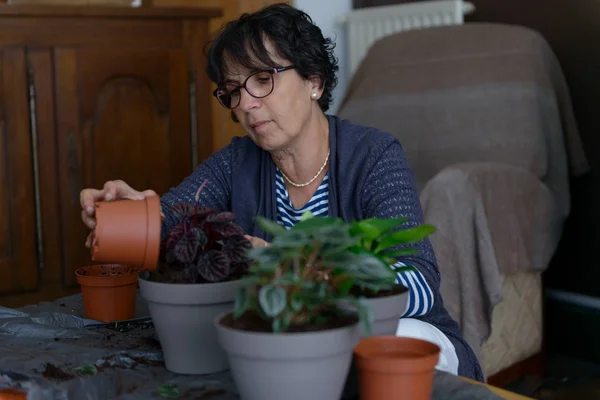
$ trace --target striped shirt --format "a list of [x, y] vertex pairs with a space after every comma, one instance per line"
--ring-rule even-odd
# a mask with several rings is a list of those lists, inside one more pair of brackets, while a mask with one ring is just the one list
[[[328, 216], [328, 190], [329, 174], [327, 173], [312, 198], [305, 205], [300, 208], [296, 209], [291, 202], [283, 177], [279, 169], [276, 169], [276, 196], [278, 216], [278, 223], [289, 229], [296, 223], [299, 222], [303, 214], [307, 211], [311, 211], [314, 216]], [[430, 311], [433, 305], [433, 294], [421, 272], [415, 270], [399, 272], [397, 282], [409, 288], [409, 297], [407, 307], [402, 317], [411, 317], [423, 315]], [[397, 266], [404, 266], [407, 265], [398, 261]]]

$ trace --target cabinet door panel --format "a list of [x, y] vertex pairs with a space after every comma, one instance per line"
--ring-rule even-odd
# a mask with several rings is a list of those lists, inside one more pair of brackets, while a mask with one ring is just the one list
[[88, 232], [81, 220], [79, 193], [85, 187], [101, 188], [106, 180], [122, 179], [138, 190], [152, 189], [160, 194], [177, 184], [191, 172], [192, 168], [187, 58], [185, 52], [177, 50], [125, 51], [112, 50], [69, 49], [58, 49], [55, 54], [57, 91], [57, 111], [59, 131], [59, 178], [62, 188], [62, 211], [64, 223], [65, 271], [68, 282], [74, 283], [73, 270], [90, 261], [89, 251], [83, 245]]
[[[0, 227], [0, 294], [27, 292], [37, 287], [39, 275], [37, 252], [36, 217], [34, 178], [28, 95], [27, 62], [24, 48], [0, 48]], [[0, 306], [3, 301], [0, 296]]]

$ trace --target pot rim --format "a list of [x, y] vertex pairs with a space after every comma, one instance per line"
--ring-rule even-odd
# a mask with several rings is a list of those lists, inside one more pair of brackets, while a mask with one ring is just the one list
[[256, 332], [231, 328], [222, 324], [221, 320], [233, 311], [229, 311], [222, 313], [213, 320], [221, 346], [230, 356], [248, 359], [258, 359], [268, 362], [278, 362], [294, 360], [308, 360], [323, 359], [342, 354], [347, 354], [351, 358], [354, 349], [360, 338], [360, 332], [359, 321], [342, 327], [324, 330], [305, 332], [284, 332], [280, 333], [268, 332]]
[[[122, 264], [114, 264], [107, 263], [103, 264], [95, 264], [83, 266], [79, 268], [75, 271], [77, 282], [82, 286], [113, 287], [130, 285], [137, 282], [139, 269], [137, 268]], [[126, 272], [118, 275], [94, 275], [80, 274], [84, 269], [104, 267], [105, 266], [121, 269]]]
[[234, 302], [238, 290], [247, 284], [247, 281], [240, 279], [222, 282], [208, 283], [176, 283], [158, 282], [147, 279], [150, 274], [146, 271], [141, 271], [139, 275], [140, 294], [149, 303], [177, 306], [206, 305]]
[[[160, 197], [157, 195], [145, 197], [147, 219], [146, 217], [147, 224], [146, 247], [142, 269], [149, 271], [155, 271], [158, 265], [160, 250], [160, 244], [161, 228], [162, 222], [160, 216], [161, 208]], [[153, 240], [159, 244], [153, 247], [148, 245]], [[159, 218], [155, 218], [157, 214]]]
[[[437, 364], [441, 350], [438, 345], [430, 341], [409, 337], [400, 337], [393, 335], [383, 335], [362, 338], [354, 349], [354, 353], [357, 363], [361, 369], [385, 373], [423, 372], [434, 369]], [[411, 356], [401, 355], [390, 355], [390, 353], [402, 352], [405, 349], [413, 350]], [[372, 350], [367, 349], [373, 344], [378, 342], [383, 344], [381, 349], [376, 348]]]
[[152, 281], [143, 276], [151, 271], [141, 270], [139, 272], [139, 280], [143, 280], [146, 284], [156, 286], [171, 287], [175, 286], [180, 287], [214, 287], [226, 285], [236, 286], [240, 284], [240, 282], [244, 280], [243, 278], [232, 280], [219, 282], [207, 283], [178, 283], [160, 282]]
[[259, 332], [237, 329], [226, 326], [221, 323], [222, 319], [229, 314], [233, 314], [233, 311], [227, 311], [218, 315], [214, 320], [214, 325], [226, 331], [246, 334], [251, 336], [267, 338], [268, 337], [287, 337], [291, 338], [296, 337], [303, 337], [315, 334], [322, 334], [328, 332], [340, 332], [356, 326], [360, 324], [360, 320], [358, 320], [354, 323], [344, 326], [325, 330], [301, 332], [282, 332], [278, 333], [272, 332]]

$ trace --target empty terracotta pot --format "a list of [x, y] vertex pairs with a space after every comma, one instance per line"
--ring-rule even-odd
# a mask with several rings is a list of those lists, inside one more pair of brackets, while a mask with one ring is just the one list
[[120, 321], [133, 318], [135, 313], [136, 293], [139, 269], [134, 268], [123, 265], [94, 265], [81, 268], [76, 271], [76, 278], [81, 287], [85, 316], [88, 318], [104, 322]]
[[0, 400], [26, 400], [27, 398], [27, 392], [15, 389], [0, 389]]
[[438, 362], [440, 349], [437, 345], [426, 341], [410, 338], [391, 336], [375, 336], [362, 339], [354, 349], [355, 361], [359, 370], [359, 391], [361, 400], [427, 400], [431, 398], [434, 370]]
[[104, 263], [116, 263], [139, 267], [143, 270], [152, 271], [156, 269], [158, 262], [160, 247], [161, 221], [161, 214], [160, 197], [151, 195], [143, 200], [123, 200], [97, 203], [95, 211], [96, 219], [96, 227], [93, 234], [91, 250], [93, 260]]

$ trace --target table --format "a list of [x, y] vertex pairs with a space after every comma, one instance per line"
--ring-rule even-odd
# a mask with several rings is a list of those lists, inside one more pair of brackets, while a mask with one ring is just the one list
[[[137, 320], [119, 324], [103, 324], [82, 317], [81, 295], [76, 295], [54, 301], [25, 307], [16, 310], [0, 307], [0, 369], [0, 387], [19, 387], [28, 389], [30, 399], [40, 400], [77, 399], [83, 398], [97, 400], [104, 399], [133, 400], [164, 397], [170, 394], [180, 399], [198, 398], [214, 400], [228, 400], [239, 399], [232, 377], [228, 371], [206, 376], [185, 376], [172, 373], [164, 368], [161, 350], [145, 305], [138, 295]], [[474, 398], [483, 400], [518, 399], [523, 397], [506, 397], [508, 392], [441, 372], [436, 370], [433, 389], [432, 400], [460, 400]]]
[[472, 384], [481, 385], [486, 387], [494, 393], [498, 395], [503, 399], [508, 400], [533, 400], [533, 398], [521, 395], [490, 385], [469, 379], [468, 378], [460, 377], [465, 381]]

